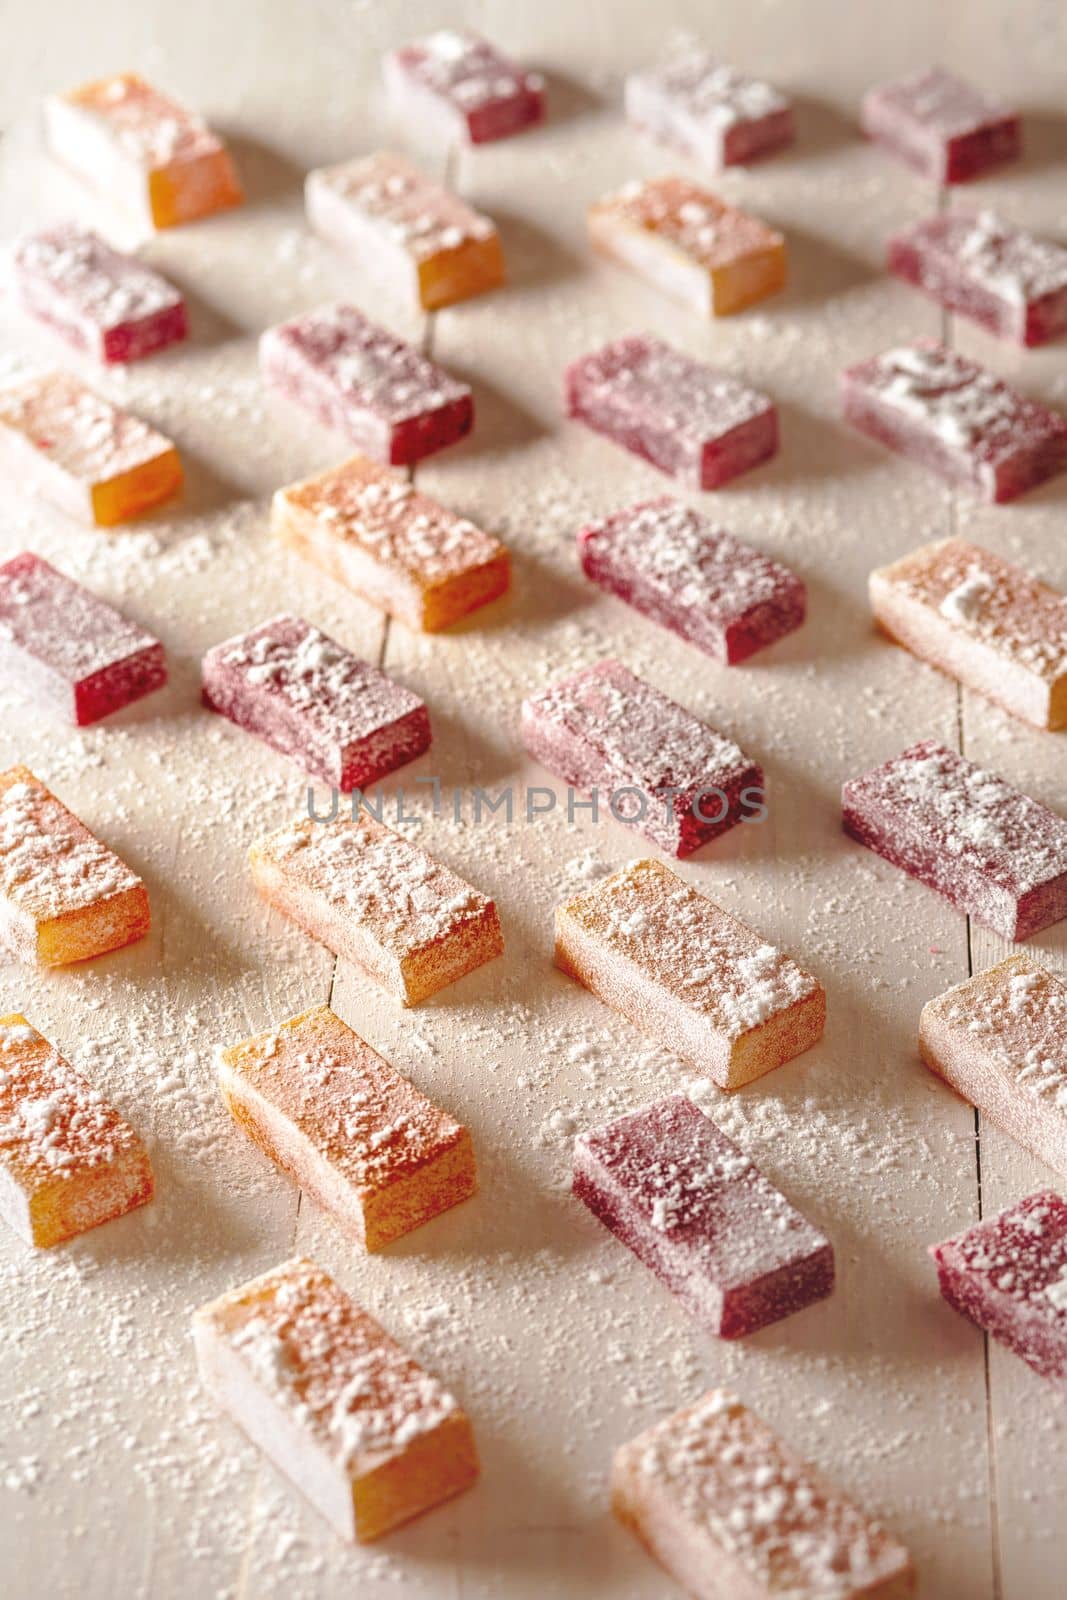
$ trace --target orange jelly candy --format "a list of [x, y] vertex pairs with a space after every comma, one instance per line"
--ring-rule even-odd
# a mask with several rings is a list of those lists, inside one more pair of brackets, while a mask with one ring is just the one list
[[71, 374], [54, 371], [0, 388], [0, 466], [13, 477], [80, 520], [109, 527], [135, 517], [174, 495], [181, 487], [183, 473], [178, 451], [170, 441], [141, 419], [114, 406]]
[[154, 1187], [149, 1157], [139, 1136], [22, 1016], [16, 1013], [0, 1017], [0, 1214], [28, 1245], [50, 1247], [151, 1201]]
[[25, 767], [15, 767], [0, 775], [0, 940], [25, 964], [47, 967], [61, 966], [104, 954], [143, 937], [150, 927], [148, 894], [140, 878], [100, 841]]
[[477, 1184], [470, 1132], [425, 1097], [323, 1004], [220, 1053], [218, 1070], [221, 1094], [234, 1119], [251, 1138], [337, 1221], [340, 1228], [369, 1251], [376, 1251], [474, 1193]]
[[451, 1394], [404, 1351], [313, 1261], [297, 1257], [225, 1294], [193, 1315], [193, 1333], [201, 1380], [209, 1393], [347, 1541], [369, 1542], [472, 1485], [480, 1470], [470, 1422]]
[[46, 134], [50, 148], [57, 159], [128, 210], [136, 211], [159, 229], [193, 220], [241, 203], [244, 196], [230, 155], [222, 141], [201, 118], [132, 73], [125, 73], [90, 82], [64, 95], [51, 96], [45, 103]]

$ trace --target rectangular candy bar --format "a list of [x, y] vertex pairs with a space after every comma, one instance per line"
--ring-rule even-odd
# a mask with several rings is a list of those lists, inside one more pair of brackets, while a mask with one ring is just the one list
[[590, 208], [587, 221], [593, 247], [705, 316], [729, 315], [783, 288], [787, 277], [784, 236], [748, 214], [722, 202], [706, 190], [684, 178], [665, 177], [632, 183]]
[[497, 906], [433, 858], [359, 808], [352, 818], [321, 822], [306, 819], [266, 837], [251, 848], [249, 858], [255, 885], [266, 900], [339, 955], [357, 965], [407, 1006], [416, 1004], [504, 951]]
[[212, 1397], [346, 1541], [370, 1542], [470, 1486], [479, 1473], [471, 1423], [450, 1393], [400, 1348], [324, 1271], [307, 1259], [295, 1258], [229, 1292], [194, 1313], [193, 1333], [200, 1379]]
[[588, 667], [522, 702], [521, 737], [526, 750], [569, 786], [596, 795], [598, 804], [616, 820], [633, 827], [675, 857], [685, 856], [731, 828], [763, 804], [763, 771], [740, 748], [655, 688], [633, 675], [618, 661], [609, 659]]
[[23, 963], [45, 967], [61, 966], [98, 956], [142, 938], [149, 930], [149, 902], [143, 882], [103, 844], [25, 767], [16, 766], [0, 774], [0, 941]]
[[873, 571], [869, 581], [871, 609], [883, 631], [914, 654], [1037, 727], [1052, 729], [1067, 727], [1067, 598], [1004, 558], [959, 538], [921, 547], [887, 567]]
[[926, 1003], [920, 1018], [919, 1050], [924, 1063], [1024, 1147], [1067, 1178], [1067, 983], [1021, 952]]
[[565, 372], [565, 412], [693, 488], [714, 489], [774, 455], [778, 447], [778, 415], [772, 400], [735, 378], [715, 370], [653, 337], [641, 335], [624, 337], [572, 363]]
[[1028, 346], [1036, 346], [1054, 339], [1067, 328], [1067, 249], [1047, 239], [1010, 226], [991, 213], [973, 214], [945, 211], [914, 225], [889, 239], [888, 269], [928, 293], [947, 310], [966, 315], [997, 336]]
[[694, 1103], [676, 1093], [596, 1130], [579, 1135], [575, 1142], [573, 1192], [650, 1269], [710, 1333], [725, 1339], [742, 1337], [830, 1295], [834, 1284], [834, 1258], [831, 1243], [808, 1222]]
[[993, 773], [975, 765], [935, 741], [927, 740], [908, 748], [897, 757], [842, 785], [843, 827], [850, 836], [946, 898], [960, 913], [969, 915], [1008, 940], [1021, 941], [1067, 916], [1067, 822]]
[[423, 701], [302, 619], [284, 613], [211, 649], [202, 660], [203, 702], [301, 765], [303, 769], [345, 792], [365, 788], [426, 751], [431, 739], [428, 711]]
[[26, 488], [45, 497], [70, 514], [98, 526], [111, 526], [135, 517], [175, 495], [182, 485], [182, 466], [175, 446], [147, 423], [100, 397], [70, 373], [50, 372], [0, 387], [0, 468]]
[[473, 424], [473, 399], [469, 386], [451, 377], [422, 354], [370, 320], [353, 306], [339, 305], [321, 308], [265, 331], [259, 345], [260, 370], [267, 383], [329, 427], [342, 433], [361, 451], [386, 464], [408, 465], [455, 442], [469, 433]]
[[432, 1103], [323, 1004], [220, 1053], [218, 1067], [221, 1096], [235, 1120], [255, 1143], [333, 1218], [346, 1235], [368, 1251], [376, 1251], [473, 1194], [478, 1184], [469, 1131]]
[[991, 167], [1018, 158], [1023, 148], [1020, 115], [937, 65], [914, 72], [907, 77], [869, 91], [862, 102], [861, 123], [864, 132], [934, 184], [951, 184], [970, 180]]
[[1009, 501], [1062, 471], [1067, 464], [1067, 418], [1025, 398], [998, 377], [969, 359], [932, 341], [924, 340], [886, 352], [849, 368], [842, 375], [843, 410], [846, 420], [869, 437], [991, 502]]
[[430, 311], [494, 289], [504, 282], [505, 270], [500, 238], [494, 223], [400, 156], [383, 152], [310, 173], [305, 185], [307, 221], [315, 232], [342, 249], [354, 264], [379, 270], [381, 278], [408, 280], [415, 303]]
[[473, 145], [508, 137], [544, 121], [546, 111], [544, 78], [519, 67], [487, 41], [469, 30], [442, 29], [387, 54], [384, 64], [386, 83], [398, 114], [417, 127], [422, 123], [442, 137], [461, 136]]
[[612, 1469], [612, 1503], [616, 1516], [636, 1533], [651, 1555], [696, 1600], [843, 1600], [903, 1600], [914, 1592], [914, 1572], [908, 1552], [880, 1523], [871, 1520], [778, 1437], [771, 1428], [730, 1393], [714, 1389], [615, 1451]]
[[577, 536], [582, 572], [595, 583], [725, 665], [737, 664], [801, 626], [806, 614], [806, 587], [799, 577], [725, 531], [715, 528], [702, 514], [668, 497], [628, 507], [583, 528]]
[[657, 861], [640, 859], [556, 909], [556, 964], [668, 1049], [696, 1065], [724, 1089], [736, 1089], [811, 1048], [823, 1034], [827, 996], [816, 979]]
[[29, 551], [0, 564], [0, 671], [6, 684], [17, 687], [24, 702], [39, 710], [52, 712], [78, 727], [89, 725], [163, 687], [168, 679], [163, 644], [129, 621], [115, 608]]
[[947, 1303], [1017, 1355], [1042, 1376], [1062, 1385], [1067, 1378], [1067, 1202], [1056, 1192], [1047, 1189], [1030, 1196], [929, 1250], [937, 1266], [940, 1290]]
[[103, 1098], [19, 1013], [0, 1017], [0, 1216], [29, 1246], [48, 1248], [149, 1202], [153, 1195], [153, 1176], [147, 1151], [135, 1131]]
[[794, 136], [793, 109], [790, 100], [771, 85], [720, 63], [698, 46], [689, 45], [674, 52], [665, 65], [628, 75], [625, 86], [625, 105], [628, 121], [660, 141], [698, 160], [712, 171], [753, 161], [792, 142]]
[[337, 467], [275, 493], [272, 508], [272, 530], [285, 543], [353, 591], [418, 631], [437, 632], [505, 593], [510, 583], [509, 552], [496, 538], [422, 494], [407, 481], [358, 455]]
[[68, 344], [104, 363], [126, 363], [141, 359], [188, 337], [187, 311], [183, 295], [161, 275], [135, 257], [117, 252], [93, 231], [73, 224], [63, 224], [17, 240], [12, 253], [12, 282], [18, 302], [25, 311], [60, 335]]
[[119, 205], [160, 228], [187, 222], [242, 203], [243, 195], [231, 157], [222, 140], [199, 117], [131, 72], [88, 83], [65, 95], [49, 97], [44, 104], [47, 144], [56, 158]]

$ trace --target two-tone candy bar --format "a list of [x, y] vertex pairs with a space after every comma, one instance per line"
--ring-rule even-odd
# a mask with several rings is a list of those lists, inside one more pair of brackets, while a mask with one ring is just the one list
[[376, 1251], [471, 1195], [476, 1187], [474, 1155], [468, 1130], [424, 1096], [323, 1004], [219, 1053], [218, 1076], [223, 1099], [238, 1125], [365, 1250]]
[[650, 1553], [694, 1600], [852, 1600], [903, 1600], [914, 1591], [914, 1573], [908, 1551], [879, 1523], [872, 1520], [791, 1449], [765, 1422], [728, 1391], [712, 1390], [694, 1404], [665, 1419], [616, 1451], [610, 1476], [614, 1514], [636, 1533]]
[[521, 737], [526, 750], [568, 785], [597, 797], [597, 804], [617, 820], [635, 828], [675, 857], [685, 856], [732, 827], [763, 805], [763, 770], [730, 741], [660, 691], [635, 676], [617, 660], [606, 660], [587, 668], [524, 700], [521, 713]]
[[926, 339], [900, 346], [852, 366], [841, 375], [844, 418], [869, 437], [992, 503], [1011, 500], [1062, 471], [1067, 464], [1067, 419], [1036, 402], [1027, 399], [1000, 378], [959, 353]]
[[359, 807], [351, 817], [322, 822], [306, 819], [266, 837], [251, 847], [249, 857], [254, 883], [265, 899], [336, 953], [353, 962], [406, 1005], [413, 1005], [504, 952], [496, 904], [417, 847]]
[[850, 836], [940, 894], [956, 908], [1009, 940], [1022, 940], [1067, 916], [1067, 822], [993, 773], [979, 767], [933, 740], [926, 740], [842, 786], [843, 827]]
[[773, 456], [778, 449], [778, 413], [771, 399], [736, 378], [714, 369], [653, 337], [639, 335], [624, 337], [574, 362], [566, 369], [564, 385], [566, 413], [693, 488], [714, 489]]
[[783, 288], [786, 278], [786, 251], [783, 235], [686, 179], [666, 177], [632, 183], [590, 208], [587, 219], [591, 242], [600, 253], [626, 267], [705, 317], [731, 314]]
[[366, 788], [429, 748], [431, 737], [428, 711], [422, 700], [301, 618], [285, 613], [210, 649], [201, 665], [204, 703], [343, 792]]
[[800, 578], [680, 502], [666, 497], [625, 508], [582, 528], [577, 536], [582, 572], [601, 587], [725, 665], [736, 664], [802, 625], [806, 612], [806, 587]]
[[1067, 1179], [1067, 983], [1022, 952], [965, 981], [925, 1004], [920, 1017], [919, 1048], [923, 1062], [996, 1124]]
[[575, 1140], [573, 1192], [652, 1271], [704, 1327], [720, 1338], [742, 1337], [830, 1295], [835, 1277], [832, 1245], [697, 1106], [681, 1094], [675, 1094], [580, 1136]]
[[221, 1296], [194, 1313], [193, 1334], [200, 1379], [211, 1396], [346, 1541], [374, 1540], [471, 1485], [479, 1469], [471, 1423], [452, 1395], [411, 1357], [321, 1269], [308, 1259], [295, 1258]]
[[920, 658], [1036, 726], [1052, 730], [1067, 726], [1067, 597], [994, 552], [955, 538], [924, 546], [869, 576], [871, 610], [883, 631]]
[[428, 178], [407, 159], [385, 151], [310, 173], [305, 184], [307, 220], [314, 231], [343, 250], [355, 265], [366, 266], [391, 282], [398, 278], [409, 281], [412, 299], [425, 310], [433, 310], [475, 296], [504, 283], [504, 260], [499, 234], [491, 219], [476, 211], [449, 190]]
[[635, 861], [556, 909], [556, 963], [567, 973], [670, 1050], [692, 1062], [723, 1088], [736, 1089], [811, 1048], [823, 1034], [827, 997], [817, 980], [745, 925], [728, 914], [656, 860]]
[[358, 455], [336, 467], [277, 492], [272, 502], [272, 531], [288, 546], [348, 588], [416, 630], [436, 633], [508, 591], [511, 563], [506, 549], [495, 537], [416, 490], [408, 481]]
[[262, 375], [268, 384], [376, 460], [393, 465], [408, 465], [457, 441], [469, 433], [473, 424], [473, 400], [469, 386], [450, 376], [421, 353], [369, 319], [352, 305], [325, 306], [267, 330], [260, 338], [259, 358]]

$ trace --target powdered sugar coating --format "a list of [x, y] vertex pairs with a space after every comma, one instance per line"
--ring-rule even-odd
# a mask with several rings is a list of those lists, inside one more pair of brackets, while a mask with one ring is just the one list
[[687, 854], [742, 820], [742, 795], [763, 799], [763, 772], [739, 747], [613, 659], [593, 665], [523, 701], [522, 736], [526, 749], [568, 783], [598, 794], [598, 802], [618, 820], [625, 820], [676, 856]]
[[507, 550], [496, 538], [414, 489], [408, 481], [356, 455], [339, 466], [275, 494], [271, 520], [278, 535], [345, 584], [413, 627], [430, 630], [445, 626], [503, 592], [510, 582]]
[[421, 699], [299, 617], [285, 613], [214, 647], [204, 658], [202, 676], [206, 703], [346, 792], [369, 785], [423, 752], [430, 743], [429, 716]]
[[487, 40], [468, 29], [443, 28], [386, 55], [386, 81], [399, 108], [416, 118], [429, 112], [459, 128], [472, 143], [485, 142], [512, 135], [545, 119], [544, 81], [541, 76], [518, 67]]
[[174, 451], [170, 441], [147, 423], [95, 393], [72, 374], [58, 371], [32, 377], [0, 389], [0, 425], [18, 435], [53, 466], [85, 485], [95, 485], [135, 471]]
[[870, 576], [872, 612], [886, 631], [914, 653], [1041, 727], [1056, 728], [1067, 722], [1067, 598], [1011, 562], [970, 542], [955, 538], [924, 546]]
[[368, 1314], [358, 1309], [331, 1278], [307, 1259], [296, 1257], [200, 1310], [196, 1315], [224, 1337], [288, 1413], [341, 1463], [362, 1473], [401, 1452], [420, 1434], [430, 1432], [457, 1408], [454, 1398], [390, 1339]]
[[180, 292], [158, 273], [134, 257], [115, 251], [92, 230], [65, 223], [19, 239], [12, 249], [12, 272], [16, 293], [27, 311], [55, 329], [72, 344], [109, 363], [136, 360], [187, 336], [186, 304]]
[[1067, 1379], [1067, 1202], [1056, 1192], [1047, 1190], [1030, 1195], [930, 1250], [937, 1267], [941, 1291], [948, 1303], [1012, 1350], [1043, 1376], [1061, 1382]]
[[265, 331], [260, 340], [260, 366], [265, 380], [339, 430], [376, 459], [397, 464], [411, 462], [462, 437], [472, 426], [473, 408], [470, 387], [459, 382], [399, 338], [372, 322], [352, 305], [326, 306]]
[[584, 527], [578, 534], [579, 555], [586, 576], [657, 622], [669, 628], [723, 664], [736, 663], [802, 625], [806, 609], [806, 587], [796, 575], [723, 530], [683, 503], [665, 497], [631, 506]]
[[694, 487], [713, 488], [768, 458], [777, 450], [777, 413], [770, 399], [737, 379], [717, 371], [649, 335], [626, 336], [572, 363], [565, 373], [566, 413]]
[[556, 963], [637, 1024], [709, 1072], [720, 1086], [734, 1088], [810, 1047], [821, 1034], [825, 1018], [825, 997], [817, 981], [789, 958], [655, 860], [635, 861], [558, 908], [556, 916]]
[[988, 500], [1009, 500], [1067, 467], [1067, 419], [1024, 397], [1002, 380], [969, 359], [932, 341], [925, 340], [890, 350], [846, 370], [843, 375], [844, 411], [848, 421], [880, 442], [920, 462], [951, 480], [965, 483]]
[[1067, 821], [989, 772], [930, 739], [910, 747], [895, 758], [842, 786], [844, 826], [850, 835], [941, 894], [956, 907], [1009, 939], [1022, 939], [1067, 916]]
[[491, 219], [471, 208], [450, 190], [426, 177], [412, 162], [389, 152], [378, 152], [369, 156], [311, 172], [306, 183], [309, 218], [314, 226], [336, 238], [337, 229], [318, 226], [326, 218], [321, 204], [329, 194], [375, 233], [420, 261], [493, 236], [496, 231]]
[[790, 143], [793, 137], [792, 105], [787, 96], [773, 86], [718, 61], [697, 44], [687, 44], [672, 53], [662, 66], [631, 74], [625, 82], [625, 104], [629, 120], [662, 141], [703, 161], [715, 171], [726, 165], [748, 161]]
[[18, 684], [27, 698], [56, 710], [78, 726], [92, 722], [163, 686], [167, 677], [163, 646], [106, 602], [29, 551], [0, 565], [0, 662], [11, 683]]
[[[260, 1146], [336, 1217], [341, 1226], [368, 1249], [377, 1249], [473, 1192], [475, 1181], [469, 1134], [456, 1120], [432, 1103], [324, 1005], [284, 1022], [278, 1028], [220, 1052], [219, 1070], [222, 1093], [237, 1120]], [[398, 1196], [390, 1207], [390, 1191]]]
[[764, 1422], [727, 1391], [714, 1390], [625, 1445], [615, 1455], [612, 1477], [614, 1510], [637, 1531], [663, 1565], [699, 1600], [718, 1600], [731, 1593], [787, 1600], [856, 1600], [861, 1595], [892, 1594], [894, 1600], [911, 1591], [911, 1562], [905, 1549], [786, 1446]]
[[157, 168], [174, 161], [195, 159], [220, 149], [221, 143], [201, 118], [133, 73], [123, 73], [87, 84], [61, 98], [82, 110], [109, 134], [128, 157], [147, 169]]
[[991, 212], [969, 213], [946, 211], [915, 224], [889, 240], [888, 268], [931, 294], [945, 307], [971, 317], [996, 334], [1022, 344], [1037, 345], [1056, 337], [1067, 325], [1067, 250], [1057, 243], [1012, 226]]
[[861, 119], [864, 131], [932, 181], [950, 183], [968, 180], [993, 165], [1017, 158], [1021, 151], [1020, 116], [964, 80], [938, 66], [923, 68], [897, 81], [869, 91], [863, 101]]
[[1028, 955], [1020, 953], [948, 990], [924, 1006], [920, 1022], [920, 1051], [924, 1062], [1018, 1141], [1067, 1177], [1067, 987], [1061, 978], [1042, 967]]
[[0, 1017], [0, 1213], [31, 1245], [51, 1245], [148, 1201], [152, 1195], [152, 1175], [145, 1147], [133, 1129], [21, 1014]]
[[[92, 835], [26, 768], [15, 767], [0, 775], [0, 898], [19, 914], [38, 920], [55, 917], [97, 904], [140, 885], [140, 880], [116, 855]], [[0, 913], [0, 931], [5, 919]]]
[[812, 1226], [698, 1107], [678, 1093], [576, 1138], [573, 1190], [711, 1332], [725, 1338], [740, 1337], [828, 1295], [833, 1284], [833, 1254], [827, 1238]]
[[263, 839], [249, 852], [253, 874], [259, 891], [331, 948], [362, 966], [406, 1003], [413, 1003], [503, 951], [495, 904], [433, 858], [359, 808], [355, 816], [327, 822], [302, 820]]

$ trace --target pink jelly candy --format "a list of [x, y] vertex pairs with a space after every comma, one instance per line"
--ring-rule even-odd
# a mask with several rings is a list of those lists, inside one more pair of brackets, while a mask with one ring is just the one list
[[105, 363], [126, 363], [145, 357], [187, 337], [187, 311], [182, 294], [157, 272], [135, 258], [116, 251], [92, 231], [67, 223], [18, 240], [12, 251], [12, 281], [18, 301], [27, 312], [62, 336], [69, 344]]
[[924, 340], [884, 352], [845, 370], [841, 378], [845, 419], [867, 436], [992, 502], [1008, 501], [1062, 471], [1067, 464], [1067, 420], [1038, 403], [1027, 400], [1000, 378], [963, 356], [932, 341]]
[[794, 573], [713, 525], [699, 513], [667, 496], [620, 510], [579, 530], [578, 547], [583, 573], [594, 582], [725, 665], [735, 664], [801, 626], [806, 612], [806, 586]]
[[343, 432], [362, 452], [385, 464], [408, 465], [457, 441], [470, 432], [473, 422], [472, 391], [410, 346], [371, 321], [352, 305], [327, 306], [265, 331], [260, 340], [260, 368], [267, 382], [329, 426]]
[[421, 699], [300, 618], [285, 613], [210, 649], [202, 665], [204, 703], [300, 764], [308, 772], [345, 792], [366, 787], [425, 752], [431, 741], [428, 711]]
[[573, 1193], [666, 1285], [691, 1315], [718, 1338], [744, 1336], [830, 1295], [834, 1281], [833, 1246], [762, 1174], [753, 1162], [694, 1104], [682, 1094], [675, 1094], [602, 1127], [578, 1136], [574, 1149]]
[[473, 145], [508, 137], [544, 120], [546, 109], [544, 79], [517, 66], [487, 41], [469, 30], [442, 29], [389, 53], [385, 59], [385, 81], [398, 110], [417, 125], [423, 122], [448, 134], [458, 132]]
[[649, 335], [626, 336], [572, 363], [565, 372], [566, 413], [691, 487], [713, 489], [773, 456], [778, 449], [778, 414], [772, 400], [735, 378], [717, 371]]
[[844, 828], [852, 837], [946, 898], [953, 906], [1009, 940], [1022, 940], [1067, 916], [1067, 822], [996, 775], [978, 767], [931, 739], [914, 745], [895, 758], [844, 784], [842, 794]]
[[625, 84], [625, 105], [629, 122], [716, 171], [729, 165], [749, 162], [790, 143], [795, 135], [791, 100], [771, 85], [718, 62], [700, 47], [690, 46], [675, 53], [663, 66], [631, 74]]
[[861, 116], [862, 130], [931, 182], [952, 184], [969, 180], [995, 165], [1018, 158], [1022, 148], [1020, 116], [946, 70], [936, 66], [923, 69], [893, 83], [872, 89], [864, 98]]
[[947, 211], [925, 219], [889, 239], [888, 269], [928, 293], [946, 309], [969, 317], [996, 335], [1022, 345], [1036, 346], [1054, 339], [1067, 328], [1067, 250], [1052, 241], [1010, 226], [988, 212], [972, 214]]
[[941, 1292], [948, 1304], [1016, 1354], [1044, 1378], [1067, 1381], [1067, 1201], [1049, 1189], [1030, 1196], [929, 1250], [936, 1264]]
[[31, 552], [24, 552], [0, 565], [0, 676], [19, 691], [26, 704], [51, 711], [80, 727], [91, 724], [162, 687], [168, 681], [163, 645], [127, 619], [112, 606]]
[[762, 808], [763, 771], [734, 744], [658, 690], [636, 677], [615, 659], [585, 669], [522, 702], [521, 736], [526, 750], [570, 786], [595, 795], [600, 806], [677, 857], [685, 856]]

